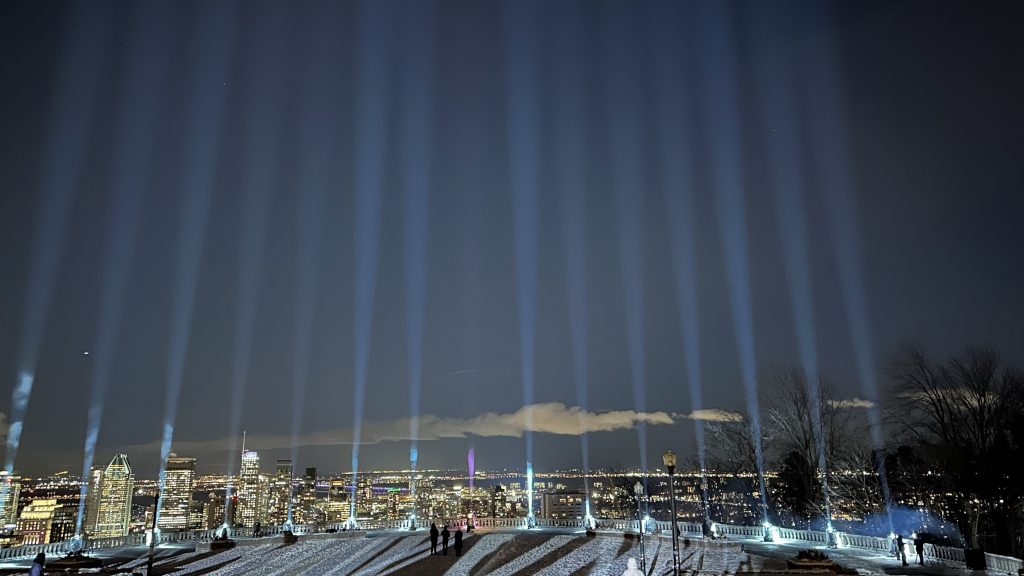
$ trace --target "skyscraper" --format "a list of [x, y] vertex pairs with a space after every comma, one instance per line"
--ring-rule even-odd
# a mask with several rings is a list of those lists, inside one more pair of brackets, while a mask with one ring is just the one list
[[347, 480], [340, 478], [333, 478], [329, 480], [328, 494], [328, 498], [325, 505], [326, 521], [330, 523], [342, 521], [348, 518], [350, 514], [349, 498], [350, 494]]
[[292, 461], [278, 459], [276, 467], [276, 474], [270, 483], [269, 506], [267, 520], [270, 525], [282, 525], [288, 520], [289, 504], [292, 494]]
[[98, 516], [103, 470], [95, 467], [90, 470], [86, 495], [85, 512], [84, 524], [82, 530], [86, 536], [93, 537], [95, 532]]
[[491, 516], [495, 518], [502, 517], [506, 517], [508, 514], [508, 503], [507, 496], [504, 489], [499, 485], [495, 485], [493, 491], [491, 506]]
[[318, 505], [316, 488], [317, 470], [315, 467], [307, 467], [303, 480], [295, 499], [293, 518], [293, 522], [299, 524], [315, 524], [325, 522], [325, 518], [322, 507]]
[[99, 538], [123, 536], [127, 534], [131, 517], [131, 505], [134, 482], [134, 475], [126, 454], [117, 454], [103, 471], [100, 483], [100, 494], [95, 533], [95, 537]]
[[21, 485], [21, 477], [18, 475], [13, 475], [9, 474], [5, 471], [0, 471], [0, 521], [4, 526], [16, 524], [17, 517], [18, 501], [20, 497]]
[[189, 530], [194, 530], [207, 529], [207, 518], [209, 514], [210, 503], [199, 500], [191, 500], [190, 505], [188, 527]]
[[61, 507], [56, 499], [40, 499], [33, 501], [24, 507], [17, 521], [17, 533], [21, 535], [23, 545], [44, 544], [51, 542], [50, 538], [51, 524], [56, 510]]
[[239, 479], [238, 484], [238, 507], [235, 519], [243, 526], [252, 527], [256, 521], [260, 519], [260, 502], [261, 498], [260, 489], [259, 457], [257, 452], [249, 450], [242, 453]]
[[50, 525], [49, 542], [59, 542], [69, 540], [75, 535], [78, 507], [77, 505], [61, 505], [54, 510]]
[[582, 519], [586, 512], [585, 508], [586, 494], [582, 492], [574, 491], [557, 491], [543, 494], [541, 498], [541, 517], [549, 519]]
[[[207, 497], [209, 505], [207, 510], [206, 529], [219, 529], [226, 523], [229, 525], [234, 525], [234, 517], [237, 507], [230, 504], [226, 498], [227, 490], [216, 490], [208, 493]], [[237, 495], [232, 493], [231, 498], [236, 499]]]
[[163, 490], [160, 499], [160, 511], [158, 517], [158, 527], [162, 530], [183, 530], [189, 528], [189, 513], [195, 474], [196, 458], [180, 457], [171, 452], [166, 464]]

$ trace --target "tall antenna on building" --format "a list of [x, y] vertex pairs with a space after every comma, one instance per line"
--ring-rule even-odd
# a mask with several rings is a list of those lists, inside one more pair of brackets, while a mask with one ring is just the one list
[[246, 432], [247, 431], [243, 430], [242, 453], [244, 456], [245, 450], [245, 446]]

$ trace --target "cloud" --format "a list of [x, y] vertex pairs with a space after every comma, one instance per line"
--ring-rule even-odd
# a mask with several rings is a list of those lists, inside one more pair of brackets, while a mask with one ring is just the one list
[[[433, 415], [424, 415], [419, 418], [419, 442], [449, 438], [484, 437], [521, 437], [527, 432], [577, 436], [582, 434], [630, 429], [641, 423], [652, 425], [671, 425], [675, 421], [667, 412], [637, 412], [630, 410], [595, 412], [576, 407], [568, 407], [561, 403], [544, 403], [527, 406], [510, 413], [489, 412], [470, 418], [446, 418]], [[410, 418], [364, 423], [360, 444], [366, 444], [410, 440]], [[351, 428], [343, 428], [311, 433], [300, 437], [299, 444], [304, 447], [350, 445], [354, 442]], [[261, 450], [287, 449], [293, 445], [289, 435], [260, 435], [248, 434], [246, 444]], [[200, 453], [222, 449], [229, 444], [227, 439], [206, 441], [184, 441], [175, 443], [174, 450], [180, 453]], [[139, 448], [155, 449], [160, 443], [154, 442]]]
[[854, 397], [856, 398], [842, 399], [829, 399], [828, 403], [831, 407], [841, 409], [868, 409], [874, 407], [874, 402], [869, 400], [862, 399]]
[[710, 409], [700, 409], [694, 410], [688, 414], [682, 416], [692, 420], [697, 420], [713, 422], [739, 422], [743, 420], [742, 414], [721, 409], [712, 408]]

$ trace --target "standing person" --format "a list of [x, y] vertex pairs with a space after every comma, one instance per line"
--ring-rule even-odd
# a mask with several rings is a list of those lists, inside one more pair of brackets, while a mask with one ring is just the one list
[[915, 548], [918, 558], [918, 564], [924, 566], [924, 556], [923, 558], [924, 545], [925, 543], [923, 538], [918, 535], [914, 540], [914, 544]]
[[897, 552], [897, 556], [902, 562], [902, 566], [908, 566], [908, 564], [906, 556], [906, 552], [904, 546], [904, 542], [901, 534], [896, 537]]
[[462, 529], [458, 527], [454, 535], [454, 547], [456, 556], [461, 556], [461, 552], [463, 547], [463, 534]]
[[431, 555], [435, 555], [437, 552], [437, 548], [439, 533], [436, 523], [432, 522], [430, 529]]
[[31, 567], [30, 576], [42, 576], [44, 572], [45, 562], [45, 554], [41, 552], [35, 558]]
[[450, 537], [450, 533], [448, 529], [448, 525], [446, 523], [440, 534], [442, 539], [442, 555], [447, 555], [448, 544]]

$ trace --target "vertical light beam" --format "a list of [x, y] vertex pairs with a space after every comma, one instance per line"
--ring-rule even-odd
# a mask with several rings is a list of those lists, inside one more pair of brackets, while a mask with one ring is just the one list
[[768, 507], [765, 480], [754, 345], [754, 334], [750, 285], [740, 134], [737, 79], [736, 75], [737, 57], [734, 48], [734, 31], [730, 22], [731, 15], [727, 4], [715, 2], [697, 4], [701, 17], [698, 27], [704, 54], [701, 60], [705, 91], [705, 133], [709, 146], [711, 181], [713, 187], [725, 256], [731, 306], [746, 408], [750, 419], [750, 430], [758, 474], [758, 485], [763, 517], [767, 515]]
[[754, 18], [756, 45], [754, 72], [760, 95], [757, 99], [762, 120], [759, 126], [767, 156], [772, 187], [776, 197], [777, 216], [784, 249], [784, 260], [790, 286], [790, 299], [796, 332], [799, 358], [807, 394], [809, 414], [815, 443], [819, 478], [823, 492], [826, 522], [831, 520], [831, 512], [825, 439], [822, 427], [822, 412], [812, 288], [804, 200], [802, 149], [800, 142], [801, 121], [798, 112], [798, 96], [794, 88], [799, 78], [793, 71], [795, 47], [791, 44], [795, 31], [788, 29], [784, 11], [778, 5], [756, 4]]
[[[868, 410], [869, 426], [882, 493], [891, 527], [892, 523], [892, 501], [886, 473], [880, 407], [866, 293], [863, 276], [854, 200], [854, 184], [848, 147], [849, 137], [845, 120], [837, 47], [833, 43], [835, 21], [826, 5], [812, 4], [813, 10], [807, 15], [815, 19], [814, 29], [819, 32], [809, 36], [802, 51], [806, 59], [807, 97], [808, 111], [811, 116], [811, 144], [825, 202], [829, 228], [833, 231], [835, 257], [858, 371], [864, 396], [873, 404]], [[822, 20], [831, 30], [821, 33]]]
[[[106, 392], [116, 343], [128, 276], [139, 220], [151, 175], [150, 171], [155, 155], [155, 134], [164, 87], [162, 70], [166, 59], [167, 41], [164, 24], [170, 16], [171, 5], [136, 4], [128, 56], [120, 88], [121, 115], [116, 125], [111, 163], [112, 177], [98, 307], [98, 322], [92, 358], [90, 397], [83, 454], [82, 479], [88, 478], [93, 465], [96, 445], [101, 427]], [[76, 520], [75, 535], [81, 536], [88, 483], [83, 480]]]
[[[643, 218], [644, 204], [643, 136], [640, 118], [639, 77], [634, 71], [639, 49], [630, 39], [636, 36], [636, 23], [631, 16], [631, 9], [619, 4], [619, 9], [605, 15], [605, 42], [607, 67], [605, 76], [610, 130], [608, 137], [611, 175], [619, 233], [619, 256], [623, 286], [628, 349], [634, 408], [638, 412], [646, 412], [646, 353], [645, 336]], [[646, 485], [647, 460], [645, 422], [636, 424], [640, 463]]]
[[358, 29], [357, 33], [355, 118], [357, 141], [356, 149], [355, 232], [355, 285], [353, 433], [354, 437], [351, 454], [352, 480], [352, 495], [350, 506], [350, 518], [355, 519], [360, 446], [371, 337], [378, 255], [380, 208], [384, 176], [384, 160], [389, 120], [387, 75], [391, 64], [389, 56], [390, 42], [389, 18], [392, 4], [364, 0], [359, 3]]
[[165, 395], [165, 407], [161, 445], [159, 482], [161, 493], [164, 485], [166, 461], [171, 449], [188, 344], [211, 196], [218, 166], [222, 133], [223, 110], [226, 93], [225, 79], [228, 72], [237, 8], [233, 2], [216, 2], [194, 14], [195, 40], [191, 54], [193, 76], [190, 83], [194, 88], [187, 101], [180, 187], [181, 206], [177, 234], [177, 250], [172, 298], [171, 325]]
[[[693, 181], [693, 142], [690, 135], [694, 132], [691, 89], [685, 82], [691, 77], [690, 70], [680, 62], [688, 63], [682, 38], [684, 32], [678, 24], [679, 18], [673, 3], [663, 3], [663, 11], [652, 11], [654, 34], [657, 42], [655, 58], [658, 130], [662, 185], [669, 221], [672, 261], [688, 391], [691, 411], [704, 408], [699, 332], [699, 314], [697, 295], [697, 274], [695, 236], [695, 203]], [[693, 422], [698, 461], [700, 469], [703, 504], [707, 505], [706, 455], [704, 421], [694, 418]]]
[[[259, 6], [248, 49], [258, 55], [258, 65], [246, 71], [253, 76], [251, 95], [246, 100], [249, 107], [244, 126], [244, 169], [241, 175], [243, 190], [239, 247], [239, 267], [236, 279], [235, 326], [231, 365], [231, 394], [228, 405], [229, 423], [227, 467], [229, 477], [234, 475], [239, 462], [238, 439], [241, 433], [241, 422], [250, 367], [255, 316], [264, 268], [263, 261], [267, 240], [274, 186], [278, 180], [283, 96], [279, 81], [287, 65], [287, 48], [281, 44], [278, 28], [285, 14], [268, 1]], [[231, 487], [229, 483], [225, 500], [230, 501]], [[225, 506], [225, 523], [231, 511]]]
[[[32, 250], [27, 279], [22, 321], [17, 380], [13, 387], [6, 442], [4, 469], [8, 474], [13, 473], [25, 416], [32, 392], [39, 352], [56, 284], [69, 224], [74, 197], [83, 168], [89, 137], [92, 131], [92, 117], [97, 101], [99, 80], [104, 57], [104, 42], [111, 24], [111, 16], [107, 9], [75, 3], [70, 6], [56, 81], [55, 94], [43, 157], [32, 238]], [[6, 483], [0, 490], [0, 503], [6, 499]]]
[[539, 59], [536, 37], [530, 31], [538, 29], [537, 2], [507, 0], [503, 3], [506, 77], [507, 125], [510, 177], [514, 209], [514, 231], [516, 262], [516, 286], [519, 326], [523, 404], [525, 408], [525, 431], [528, 508], [529, 517], [533, 518], [533, 490], [532, 473], [533, 459], [532, 412], [534, 381], [534, 349], [536, 313], [537, 205], [539, 166], [539, 101], [537, 90]]
[[[557, 185], [562, 197], [564, 254], [573, 369], [577, 404], [585, 412], [588, 408], [587, 336], [586, 197], [586, 138], [585, 134], [587, 103], [583, 69], [585, 42], [584, 16], [578, 4], [566, 2], [559, 4], [557, 36], [559, 40], [555, 61], [556, 71], [554, 85], [554, 145]], [[589, 436], [585, 432], [580, 434], [580, 442], [585, 492], [589, 507]]]
[[424, 0], [410, 5], [404, 57], [406, 105], [403, 110], [402, 167], [404, 242], [404, 260], [406, 283], [407, 343], [407, 362], [409, 393], [410, 431], [409, 459], [413, 476], [417, 467], [425, 305], [426, 292], [429, 198], [431, 171], [431, 157], [433, 90], [433, 49], [434, 5], [433, 0]]
[[[296, 185], [298, 198], [295, 226], [297, 232], [294, 304], [295, 330], [292, 383], [291, 446], [291, 462], [298, 463], [301, 428], [311, 361], [314, 315], [317, 299], [317, 279], [324, 225], [324, 206], [329, 192], [332, 160], [337, 150], [340, 115], [335, 101], [341, 89], [336, 74], [326, 79], [321, 77], [323, 68], [334, 69], [342, 64], [330, 59], [341, 53], [331, 29], [337, 19], [318, 12], [309, 24], [310, 33], [302, 64], [302, 86], [298, 160]], [[292, 522], [293, 502], [288, 498], [288, 523]]]

